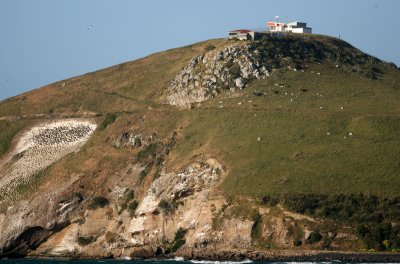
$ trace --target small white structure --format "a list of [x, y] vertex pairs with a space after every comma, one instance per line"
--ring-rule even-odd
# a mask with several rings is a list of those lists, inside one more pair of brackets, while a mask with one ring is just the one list
[[275, 22], [267, 22], [267, 26], [269, 27], [270, 32], [284, 32], [285, 26], [287, 26], [283, 23]]
[[306, 33], [311, 34], [312, 32], [312, 28], [306, 26], [306, 23], [304, 22], [295, 21], [295, 22], [288, 23], [286, 29], [288, 32], [299, 33]]
[[229, 31], [228, 38], [229, 39], [234, 39], [245, 40], [252, 39], [252, 35], [253, 31], [245, 29], [238, 29], [240, 30], [235, 30]]

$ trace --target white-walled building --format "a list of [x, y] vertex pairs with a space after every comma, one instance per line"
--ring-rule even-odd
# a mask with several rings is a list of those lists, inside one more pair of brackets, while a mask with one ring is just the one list
[[268, 26], [270, 31], [273, 32], [284, 32], [284, 29], [286, 25], [284, 23], [274, 22], [267, 22], [267, 26]]
[[297, 21], [288, 23], [287, 24], [283, 23], [276, 21], [278, 22], [267, 22], [267, 24], [269, 31], [260, 30], [260, 31], [245, 29], [232, 30], [228, 32], [228, 39], [249, 40], [255, 40], [260, 39], [266, 36], [275, 35], [280, 35], [280, 33], [303, 33], [312, 34], [312, 28], [308, 27], [306, 23]]
[[249, 33], [253, 32], [253, 31], [245, 29], [238, 29], [240, 30], [235, 30], [229, 31], [228, 35], [228, 39], [232, 39], [247, 40], [252, 38], [251, 34]]
[[306, 23], [304, 22], [295, 21], [287, 24], [279, 22], [267, 22], [267, 26], [269, 27], [270, 32], [283, 32], [302, 33], [306, 33], [311, 34], [312, 32], [312, 28], [308, 27]]
[[311, 34], [312, 32], [312, 28], [306, 26], [306, 23], [304, 22], [295, 21], [295, 22], [288, 23], [286, 29], [288, 32], [299, 33], [306, 33]]

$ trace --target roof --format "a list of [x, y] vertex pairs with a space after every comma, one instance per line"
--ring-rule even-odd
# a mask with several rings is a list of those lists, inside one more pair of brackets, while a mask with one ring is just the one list
[[243, 29], [240, 29], [236, 30], [232, 30], [228, 32], [230, 33], [248, 33], [253, 31], [251, 30]]
[[302, 24], [306, 25], [307, 23], [306, 22], [294, 21], [295, 22], [291, 22], [286, 25], [295, 25]]
[[270, 26], [284, 26], [285, 24], [284, 23], [274, 22], [267, 22], [267, 25]]

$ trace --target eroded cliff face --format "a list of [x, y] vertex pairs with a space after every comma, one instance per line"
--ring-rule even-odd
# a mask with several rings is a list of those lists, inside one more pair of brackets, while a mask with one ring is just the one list
[[[1, 255], [59, 256], [90, 258], [109, 257], [122, 258], [151, 257], [172, 253], [189, 257], [192, 251], [208, 253], [215, 252], [249, 250], [267, 245], [284, 249], [294, 248], [294, 242], [299, 241], [305, 246], [312, 231], [316, 230], [321, 224], [318, 220], [289, 212], [280, 207], [269, 208], [261, 205], [255, 200], [247, 198], [228, 199], [220, 191], [219, 186], [226, 174], [226, 169], [218, 159], [202, 154], [187, 165], [175, 170], [170, 170], [165, 162], [159, 161], [159, 168], [149, 167], [150, 160], [143, 160], [134, 164], [128, 163], [112, 175], [105, 175], [107, 190], [98, 190], [91, 195], [79, 192], [85, 184], [93, 184], [96, 180], [88, 182], [82, 174], [71, 174], [63, 184], [52, 184], [46, 188], [46, 192], [41, 192], [13, 204], [0, 214], [0, 235]], [[114, 146], [147, 150], [157, 142], [161, 146], [159, 159], [163, 160], [174, 145], [176, 133], [164, 144], [154, 135], [144, 135], [125, 132], [108, 141]], [[321, 233], [325, 236], [329, 235], [340, 245], [341, 241], [358, 239], [349, 235]], [[98, 205], [93, 202], [100, 196], [107, 197], [107, 203]]]
[[[211, 207], [225, 202], [224, 197], [212, 197], [211, 192], [224, 173], [222, 166], [217, 160], [210, 158], [204, 161], [195, 162], [178, 172], [163, 173], [152, 182], [135, 212], [126, 210], [120, 211], [116, 203], [112, 203], [106, 208], [101, 208], [94, 210], [86, 210], [82, 219], [69, 225], [60, 232], [52, 236], [35, 251], [30, 254], [37, 255], [50, 255], [61, 256], [76, 255], [86, 257], [112, 256], [117, 257], [133, 257], [144, 252], [149, 256], [153, 256], [158, 251], [164, 253], [174, 240], [177, 230], [184, 230], [185, 247], [206, 247], [210, 245], [218, 245], [222, 247], [241, 247], [245, 248], [251, 246], [251, 235], [252, 221], [235, 218], [227, 219], [219, 230], [213, 228], [213, 216]], [[111, 193], [122, 194], [126, 191], [116, 187]], [[82, 243], [85, 239], [89, 240], [86, 246]], [[118, 200], [118, 195], [114, 198]]]

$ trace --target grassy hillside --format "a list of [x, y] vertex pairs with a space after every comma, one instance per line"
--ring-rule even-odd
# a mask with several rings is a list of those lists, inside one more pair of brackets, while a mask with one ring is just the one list
[[[305, 69], [296, 71], [283, 67], [274, 71], [270, 77], [252, 81], [244, 90], [233, 93], [224, 93], [189, 110], [182, 110], [161, 104], [158, 99], [177, 73], [194, 56], [205, 51], [206, 47], [212, 45], [218, 47], [230, 44], [225, 40], [213, 40], [152, 55], [148, 57], [49, 85], [40, 89], [0, 102], [0, 117], [45, 114], [56, 117], [61, 115], [82, 116], [88, 113], [97, 114], [98, 123], [102, 123], [108, 113], [115, 113], [109, 125], [98, 131], [80, 153], [66, 157], [46, 171], [47, 179], [63, 178], [72, 173], [84, 173], [89, 181], [99, 173], [112, 173], [135, 160], [137, 150], [117, 148], [112, 145], [112, 139], [127, 131], [138, 131], [144, 134], [157, 133], [160, 140], [165, 143], [174, 131], [178, 131], [176, 148], [167, 156], [167, 169], [177, 168], [199, 155], [216, 157], [225, 165], [228, 174], [222, 185], [222, 190], [228, 195], [245, 195], [261, 197], [270, 194], [293, 193], [319, 193], [340, 194], [363, 193], [388, 196], [400, 193], [400, 105], [400, 72], [391, 65], [363, 55], [367, 63], [361, 68], [356, 64], [342, 62], [338, 65], [336, 59], [310, 61]], [[0, 155], [9, 147], [12, 135], [32, 122], [18, 121], [9, 126], [9, 121], [2, 121], [1, 140]], [[344, 44], [331, 38], [309, 36], [328, 48]], [[349, 45], [339, 49], [356, 53], [360, 52]], [[374, 69], [373, 77], [368, 70]]]

